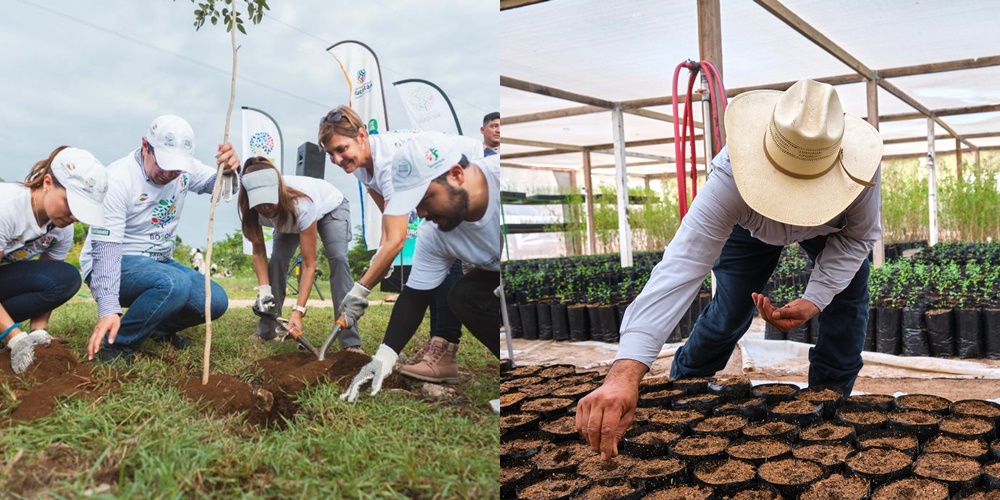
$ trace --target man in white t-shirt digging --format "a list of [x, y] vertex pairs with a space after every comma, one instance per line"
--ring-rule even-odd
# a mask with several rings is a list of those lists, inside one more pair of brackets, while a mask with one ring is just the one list
[[[88, 343], [88, 359], [99, 353], [103, 362], [121, 358], [130, 364], [139, 348], [148, 336], [183, 349], [189, 340], [176, 334], [183, 329], [204, 323], [205, 296], [204, 275], [172, 258], [175, 245], [175, 234], [187, 193], [212, 194], [218, 171], [194, 158], [194, 133], [188, 122], [178, 116], [163, 115], [152, 122], [139, 148], [108, 166], [108, 192], [105, 198], [105, 226], [91, 226], [80, 257], [81, 269], [97, 303], [99, 320]], [[237, 173], [240, 161], [230, 143], [219, 146], [216, 162], [224, 167], [224, 174]], [[213, 281], [211, 311], [213, 318], [220, 317], [228, 308], [228, 298], [223, 288]], [[233, 193], [238, 192], [238, 183], [234, 183]], [[122, 306], [129, 310], [121, 317]]]
[[[499, 359], [498, 327], [500, 323], [499, 298], [494, 293], [500, 283], [500, 255], [502, 243], [500, 227], [500, 173], [498, 156], [482, 159], [470, 164], [455, 141], [415, 137], [403, 145], [393, 158], [393, 185], [396, 193], [386, 206], [385, 215], [405, 217], [413, 208], [425, 221], [419, 226], [411, 273], [393, 309], [383, 342], [371, 361], [359, 371], [341, 398], [353, 402], [366, 382], [372, 381], [371, 395], [376, 394], [392, 371], [399, 354], [421, 322], [434, 294], [434, 290], [445, 278], [455, 258], [476, 266], [454, 285], [448, 297], [449, 306], [465, 327]], [[362, 316], [368, 304], [366, 283], [358, 283], [344, 300], [339, 321], [351, 326]], [[386, 270], [374, 269], [373, 274], [378, 275]]]

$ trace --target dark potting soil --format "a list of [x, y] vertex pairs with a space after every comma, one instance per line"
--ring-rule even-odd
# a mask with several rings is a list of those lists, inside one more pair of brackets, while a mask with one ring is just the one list
[[689, 396], [676, 401], [681, 404], [685, 404], [703, 402], [709, 402], [720, 399], [719, 395], [711, 394], [698, 394], [700, 395]]
[[266, 396], [262, 393], [256, 394], [247, 383], [228, 375], [222, 374], [210, 375], [208, 385], [203, 385], [201, 376], [195, 376], [189, 377], [181, 389], [182, 394], [193, 400], [208, 403], [209, 409], [220, 415], [225, 415], [242, 412], [247, 412], [246, 418], [247, 422], [253, 425], [266, 424], [267, 411], [273, 402], [273, 397]]
[[799, 436], [802, 441], [831, 441], [844, 439], [854, 432], [854, 427], [840, 425], [830, 422], [824, 422], [801, 430]]
[[671, 443], [682, 437], [679, 433], [664, 429], [658, 429], [654, 430], [649, 430], [631, 438], [630, 441], [644, 445], [658, 445]]
[[779, 440], [763, 438], [765, 439], [754, 439], [731, 445], [726, 450], [729, 455], [734, 458], [748, 460], [765, 459], [781, 455], [790, 451], [791, 447], [788, 443]]
[[500, 471], [500, 484], [506, 484], [515, 481], [523, 477], [532, 470], [533, 466], [531, 463], [502, 467]]
[[576, 371], [575, 367], [571, 366], [553, 366], [544, 369], [536, 373], [536, 376], [549, 379], [562, 377], [567, 375], [574, 374]]
[[542, 446], [549, 443], [549, 440], [538, 438], [520, 438], [501, 443], [500, 448], [501, 455], [507, 455], [517, 453], [522, 453]]
[[941, 452], [949, 452], [971, 458], [982, 457], [987, 451], [987, 446], [985, 442], [973, 439], [960, 439], [945, 435], [939, 435], [929, 440], [921, 450], [926, 453]]
[[632, 493], [636, 490], [636, 487], [631, 485], [626, 481], [618, 484], [610, 485], [593, 484], [582, 491], [573, 498], [576, 500], [615, 500]]
[[789, 384], [761, 384], [753, 388], [754, 391], [761, 394], [772, 395], [782, 395], [789, 394], [798, 390], [798, 388]]
[[714, 380], [713, 384], [721, 386], [748, 384], [751, 382], [748, 377], [736, 376], [738, 377], [730, 377], [718, 378]]
[[739, 460], [725, 459], [720, 461], [703, 463], [697, 467], [694, 472], [694, 476], [701, 481], [710, 485], [724, 485], [748, 481], [752, 480], [756, 476], [756, 471], [753, 465]]
[[966, 400], [954, 403], [952, 407], [952, 413], [962, 415], [973, 415], [988, 418], [993, 418], [1000, 417], [1000, 408], [991, 405], [984, 401]]
[[560, 410], [567, 408], [575, 402], [571, 399], [565, 398], [540, 398], [522, 403], [521, 410], [525, 412], [548, 412]]
[[948, 417], [941, 420], [939, 427], [940, 431], [945, 432], [949, 432], [958, 435], [978, 435], [988, 432], [993, 429], [993, 423], [974, 417]]
[[577, 442], [568, 442], [566, 443], [553, 444], [551, 443], [547, 444], [532, 458], [539, 470], [549, 470], [578, 465], [595, 454], [587, 445]]
[[500, 419], [500, 425], [501, 429], [508, 429], [516, 427], [538, 419], [538, 415], [534, 413], [514, 413], [516, 414], [502, 415]]
[[712, 488], [704, 486], [692, 486], [684, 485], [682, 486], [676, 486], [652, 492], [645, 496], [643, 500], [707, 500], [712, 498], [713, 492]]
[[729, 440], [722, 437], [708, 435], [706, 436], [690, 436], [682, 439], [675, 443], [671, 448], [673, 452], [679, 454], [687, 456], [703, 456], [712, 455], [724, 451], [729, 444]]
[[586, 479], [577, 477], [570, 475], [556, 475], [547, 478], [518, 490], [518, 498], [526, 500], [545, 500], [567, 496], [587, 485], [589, 483]]
[[800, 495], [799, 500], [863, 500], [868, 496], [870, 487], [868, 481], [859, 477], [846, 476], [839, 474], [833, 474], [820, 480], [813, 484], [804, 492]]
[[887, 415], [885, 413], [875, 410], [870, 410], [856, 409], [854, 410], [842, 410], [839, 414], [841, 419], [847, 422], [868, 425], [872, 425], [884, 423], [887, 419]]
[[830, 466], [845, 462], [846, 456], [855, 450], [851, 445], [840, 443], [842, 444], [817, 444], [797, 447], [793, 449], [792, 453], [795, 458], [814, 461], [826, 466]]
[[753, 406], [762, 403], [764, 399], [758, 398], [754, 398], [745, 401], [739, 402], [732, 402], [728, 403], [718, 406], [715, 410], [720, 413], [728, 413], [732, 411]]
[[694, 425], [693, 430], [707, 433], [733, 431], [741, 429], [747, 425], [747, 419], [743, 417], [735, 415], [723, 415], [725, 416], [709, 417]]
[[518, 392], [511, 392], [513, 393], [502, 394], [500, 397], [500, 403], [502, 408], [506, 407], [511, 406], [521, 401], [527, 397], [524, 393]]
[[871, 500], [945, 500], [949, 498], [947, 485], [936, 481], [920, 478], [911, 477], [895, 481], [891, 483], [878, 488], [872, 496]]
[[917, 394], [911, 394], [900, 396], [897, 401], [897, 406], [901, 408], [906, 408], [923, 410], [931, 412], [941, 412], [947, 410], [951, 404], [950, 400], [938, 396]]
[[599, 385], [595, 383], [588, 382], [576, 385], [565, 385], [551, 392], [551, 395], [555, 397], [571, 396], [575, 396], [588, 393], [596, 389]]
[[521, 388], [537, 384], [543, 381], [542, 377], [532, 376], [526, 376], [501, 382], [501, 392], [509, 392], [515, 390], [521, 389]]
[[671, 475], [676, 473], [686, 467], [686, 462], [675, 458], [654, 458], [656, 459], [637, 460], [633, 466], [631, 472], [631, 477], [643, 479], [654, 478]]
[[528, 386], [524, 386], [518, 389], [530, 397], [541, 397], [548, 396], [555, 390], [561, 387], [561, 381], [553, 379], [551, 380], [546, 380], [539, 383]]
[[768, 436], [779, 435], [789, 431], [795, 428], [795, 424], [782, 421], [772, 421], [768, 422], [762, 422], [752, 423], [743, 429], [743, 434], [749, 436]]
[[576, 431], [575, 424], [575, 415], [567, 415], [556, 419], [538, 423], [541, 430], [555, 434], [563, 435], [577, 432]]
[[887, 436], [867, 438], [860, 441], [862, 446], [866, 448], [875, 447], [882, 447], [891, 448], [899, 450], [906, 450], [913, 449], [918, 445], [918, 441], [916, 437], [911, 435], [903, 436]]
[[842, 396], [842, 392], [829, 388], [812, 389], [808, 388], [802, 390], [796, 394], [795, 398], [814, 402], [826, 402], [835, 401]]
[[1000, 462], [993, 462], [984, 466], [984, 472], [989, 475], [993, 477], [1000, 477]]
[[808, 414], [813, 413], [818, 409], [817, 405], [805, 400], [782, 401], [772, 408], [773, 413], [786, 414]]
[[683, 424], [692, 422], [701, 419], [702, 415], [698, 412], [687, 410], [665, 410], [651, 413], [649, 420], [654, 423], [671, 424]]
[[647, 377], [640, 380], [639, 386], [639, 390], [641, 391], [646, 388], [652, 386], [668, 386], [675, 380], [668, 376], [660, 376], [658, 377]]
[[854, 395], [846, 398], [846, 403], [850, 404], [871, 405], [884, 404], [894, 402], [895, 398], [891, 395], [877, 394], [865, 394], [863, 395]]
[[918, 424], [922, 425], [931, 424], [937, 424], [941, 421], [941, 417], [929, 412], [921, 410], [901, 410], [888, 415], [890, 420], [907, 424]]
[[1000, 500], [1000, 490], [992, 490], [988, 491], [974, 491], [960, 497], [963, 500]]
[[596, 381], [600, 379], [598, 372], [585, 372], [567, 376], [565, 376], [558, 379], [562, 387], [566, 387], [588, 383], [597, 383]]
[[856, 470], [868, 474], [885, 474], [903, 469], [912, 463], [910, 456], [898, 450], [881, 448], [869, 448], [863, 450], [846, 460], [847, 465]]
[[913, 471], [915, 475], [927, 478], [945, 481], [967, 481], [977, 477], [982, 473], [982, 466], [976, 461], [970, 458], [946, 453], [925, 453], [917, 458]]
[[797, 485], [810, 482], [823, 475], [823, 470], [820, 465], [812, 461], [793, 458], [764, 463], [759, 468], [760, 477], [765, 481], [772, 484], [791, 485]]
[[656, 399], [665, 398], [673, 396], [675, 397], [684, 394], [684, 390], [674, 389], [666, 389], [664, 390], [655, 391], [641, 394], [641, 399]]
[[724, 496], [722, 500], [781, 500], [782, 498], [777, 491], [762, 486], [755, 489], [748, 489], [737, 492], [731, 495]]
[[600, 455], [595, 455], [588, 458], [579, 464], [577, 468], [577, 475], [588, 478], [595, 482], [602, 480], [627, 477], [626, 476], [637, 461], [637, 459], [622, 454], [604, 461]]
[[513, 377], [522, 377], [532, 375], [540, 371], [543, 367], [536, 365], [523, 365], [514, 368], [507, 372], [507, 374]]

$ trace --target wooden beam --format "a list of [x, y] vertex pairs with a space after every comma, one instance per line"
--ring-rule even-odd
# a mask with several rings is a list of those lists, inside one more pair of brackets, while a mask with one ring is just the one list
[[[898, 144], [916, 142], [922, 142], [927, 140], [927, 136], [915, 136], [913, 137], [890, 139], [883, 140], [884, 144]], [[967, 134], [963, 136], [969, 140], [984, 138], [1000, 137], [1000, 132], [984, 132], [986, 133]], [[952, 138], [951, 134], [940, 134], [935, 136], [935, 140], [943, 140]], [[973, 149], [971, 148], [965, 147], [962, 149]]]
[[560, 99], [576, 102], [583, 104], [611, 109], [615, 107], [614, 103], [610, 101], [547, 86], [508, 77], [500, 75], [500, 85], [506, 87], [531, 93], [548, 96]]
[[[876, 79], [870, 79], [866, 81], [866, 96], [867, 118], [868, 122], [877, 130], [879, 129], [878, 94], [878, 88]], [[881, 268], [884, 264], [884, 240], [881, 232], [873, 247], [872, 253], [873, 257], [873, 264], [875, 268]], [[883, 228], [885, 224], [882, 220], [882, 211], [881, 196], [879, 196], [878, 215]], [[884, 187], [880, 183], [879, 187], [880, 191]]]
[[567, 152], [582, 151], [584, 146], [571, 145], [567, 144], [530, 140], [526, 139], [509, 138], [505, 137], [501, 140], [504, 144], [553, 149], [561, 149]]
[[588, 237], [587, 242], [588, 254], [593, 255], [596, 251], [596, 236], [594, 216], [594, 197], [592, 177], [590, 150], [584, 149], [583, 154], [583, 171], [586, 194], [586, 220]]
[[548, 0], [500, 0], [500, 10], [502, 11], [526, 6], [547, 1]]
[[880, 86], [910, 106], [919, 111], [939, 125], [957, 139], [972, 147], [976, 146], [966, 140], [959, 134], [942, 120], [935, 116], [933, 112], [897, 87], [886, 80], [879, 79], [878, 82]]
[[604, 108], [590, 105], [570, 108], [566, 108], [548, 111], [513, 116], [507, 117], [503, 117], [502, 121], [504, 125], [532, 122], [587, 114], [610, 111]]
[[[944, 116], [949, 116], [982, 113], [1000, 111], [1000, 104], [985, 105], [951, 108], [947, 108], [931, 110], [932, 114], [939, 117]], [[925, 115], [918, 113], [898, 113], [900, 114], [886, 115], [880, 118], [883, 121], [899, 121], [924, 118]]]
[[960, 70], [975, 69], [1000, 65], [1000, 56], [989, 56], [983, 57], [917, 65], [884, 69], [877, 70], [881, 78], [892, 78]]
[[[722, 38], [720, 0], [697, 0], [699, 51], [700, 60], [709, 62], [716, 68], [720, 81], [716, 83], [721, 87], [723, 82], [723, 69]], [[724, 98], [720, 97], [715, 102], [709, 101], [703, 101], [703, 116], [709, 128], [701, 127], [705, 131], [704, 154], [713, 156], [726, 144], [726, 136], [723, 115], [723, 104]], [[703, 88], [709, 87], [704, 69], [701, 73], [701, 83]], [[718, 124], [719, 131], [714, 130], [715, 125], [710, 118], [713, 114], [719, 117]], [[719, 144], [713, 144], [712, 137], [720, 137]]]
[[[505, 138], [504, 143], [509, 144], [528, 146], [533, 145], [528, 143], [539, 144], [548, 144], [549, 146], [532, 146], [534, 147], [555, 147], [555, 149], [547, 149], [539, 151], [532, 151], [517, 153], [502, 153], [502, 159], [507, 160], [566, 154], [581, 150], [581, 148], [588, 148], [594, 150], [605, 149], [609, 149], [614, 147], [613, 143], [607, 143], [584, 146], [569, 145], [552, 143], [542, 143], [538, 141]], [[630, 148], [670, 144], [674, 143], [674, 138], [660, 138], [653, 139], [630, 141], [625, 143], [626, 148]], [[696, 135], [694, 140], [701, 140], [703, 135]]]
[[540, 157], [572, 153], [574, 151], [568, 151], [564, 149], [548, 149], [544, 150], [516, 153], [504, 153], [501, 157], [505, 160]]
[[[884, 162], [923, 158], [927, 156], [927, 152], [919, 152], [917, 153], [908, 153], [889, 155], [883, 155], [882, 160]], [[1000, 151], [1000, 145], [996, 146], [983, 146], [975, 148], [978, 151]], [[938, 151], [937, 154], [942, 155], [952, 154], [955, 151]]]
[[872, 70], [809, 24], [782, 4], [776, 0], [755, 0], [756, 3], [795, 30], [859, 74], [865, 77], [871, 77], [873, 74]]
[[962, 161], [961, 142], [956, 138], [956, 148], [955, 152], [956, 156], [956, 175], [957, 179], [962, 180]]

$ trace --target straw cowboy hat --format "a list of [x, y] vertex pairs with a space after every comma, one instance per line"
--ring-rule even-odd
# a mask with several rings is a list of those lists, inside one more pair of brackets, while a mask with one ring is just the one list
[[739, 193], [751, 208], [766, 217], [783, 223], [800, 226], [816, 226], [828, 222], [848, 207], [866, 187], [874, 186], [872, 180], [881, 159], [883, 143], [878, 131], [864, 120], [844, 112], [837, 93], [832, 86], [809, 80], [800, 80], [784, 92], [767, 90], [746, 92], [735, 97], [728, 106], [725, 117], [727, 140], [733, 174]]

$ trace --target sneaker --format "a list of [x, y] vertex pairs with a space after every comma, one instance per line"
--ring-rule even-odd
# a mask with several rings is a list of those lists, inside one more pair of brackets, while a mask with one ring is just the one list
[[99, 357], [103, 363], [111, 363], [119, 359], [123, 360], [126, 365], [130, 366], [134, 363], [136, 356], [135, 351], [130, 348], [121, 348], [107, 345], [103, 345], [99, 351]]
[[438, 383], [454, 384], [459, 382], [458, 371], [456, 356], [458, 345], [439, 337], [433, 337], [429, 342], [429, 347], [421, 360], [417, 364], [403, 366], [399, 371], [404, 375], [421, 380]]

